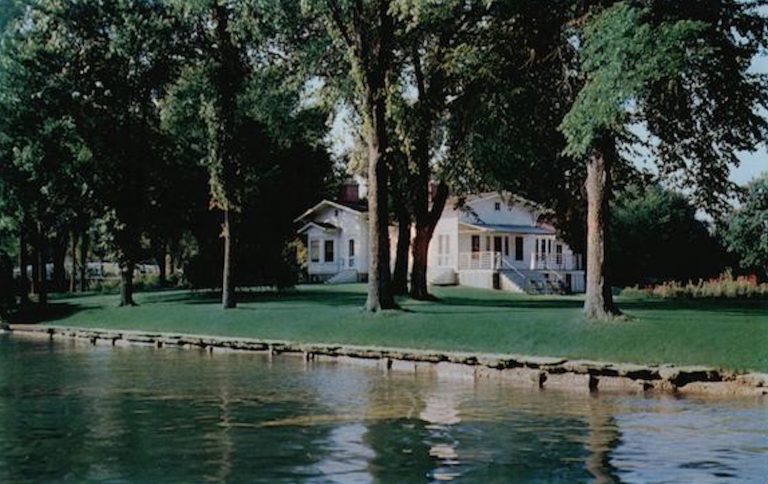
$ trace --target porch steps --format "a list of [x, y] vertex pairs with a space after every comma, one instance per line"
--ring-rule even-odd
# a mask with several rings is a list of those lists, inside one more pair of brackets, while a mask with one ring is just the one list
[[548, 279], [544, 276], [542, 272], [536, 271], [520, 270], [516, 271], [510, 270], [500, 270], [500, 276], [502, 279], [502, 289], [517, 292], [531, 294], [565, 294], [565, 288], [558, 280]]
[[338, 284], [353, 283], [358, 282], [359, 278], [357, 270], [353, 269], [346, 269], [348, 270], [343, 270], [325, 281], [325, 284]]

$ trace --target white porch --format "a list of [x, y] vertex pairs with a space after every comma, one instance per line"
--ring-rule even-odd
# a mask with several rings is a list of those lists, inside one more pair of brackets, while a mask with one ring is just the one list
[[459, 254], [458, 265], [458, 270], [492, 270], [517, 269], [552, 271], [574, 271], [583, 270], [582, 265], [580, 254], [571, 254], [557, 253], [553, 254], [539, 253], [533, 253], [529, 255], [529, 267], [524, 267], [512, 258], [500, 252], [492, 252], [483, 251], [479, 252], [464, 252]]
[[460, 223], [458, 241], [459, 250], [456, 260], [456, 267], [460, 284], [469, 286], [500, 289], [516, 292], [542, 293], [582, 291], [584, 278], [581, 255], [573, 253], [567, 245], [556, 237], [555, 231], [546, 227], [528, 226], [486, 225]]

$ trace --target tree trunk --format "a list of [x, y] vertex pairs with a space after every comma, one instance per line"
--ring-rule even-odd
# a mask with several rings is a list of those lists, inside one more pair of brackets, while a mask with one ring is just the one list
[[20, 269], [19, 288], [19, 300], [21, 305], [27, 305], [29, 302], [29, 281], [27, 272], [28, 260], [28, 252], [25, 228], [20, 226], [19, 235], [19, 260], [18, 260]]
[[38, 304], [47, 304], [48, 297], [47, 290], [47, 241], [42, 228], [38, 224], [37, 241], [37, 268], [38, 272], [37, 281]]
[[[449, 191], [447, 185], [441, 183], [438, 187], [430, 209], [424, 210], [423, 208], [416, 214], [416, 233], [412, 250], [411, 288], [410, 293], [411, 297], [418, 300], [432, 300], [436, 299], [428, 291], [427, 277], [428, 255], [429, 246], [436, 226], [441, 216], [446, 203]], [[429, 181], [423, 186], [428, 198], [429, 191]]]
[[71, 238], [71, 250], [70, 254], [71, 260], [71, 267], [69, 288], [69, 292], [72, 293], [76, 292], [77, 288], [77, 233], [73, 230]]
[[66, 285], [66, 278], [65, 261], [67, 249], [67, 237], [62, 235], [57, 235], [53, 240], [51, 248], [51, 256], [53, 264], [53, 269], [51, 289], [54, 292], [64, 292]]
[[365, 31], [359, 31], [361, 50], [361, 62], [364, 73], [364, 108], [367, 124], [368, 164], [369, 242], [370, 247], [368, 292], [365, 310], [371, 312], [397, 308], [392, 290], [390, 257], [388, 187], [388, 164], [385, 158], [388, 147], [388, 136], [386, 120], [387, 96], [386, 88], [391, 67], [392, 47], [394, 33], [393, 20], [389, 11], [389, 2], [381, 0], [378, 2], [379, 34], [376, 38], [370, 38]]
[[222, 281], [222, 308], [227, 309], [236, 308], [236, 292], [233, 263], [235, 255], [235, 249], [233, 210], [237, 208], [232, 205], [235, 193], [229, 191], [238, 177], [239, 155], [234, 138], [237, 126], [237, 97], [245, 79], [245, 73], [242, 67], [237, 45], [233, 40], [229, 27], [228, 7], [222, 2], [212, 2], [212, 15], [216, 22], [216, 38], [218, 58], [218, 67], [215, 78], [215, 89], [218, 96], [217, 110], [219, 118], [216, 128], [216, 147], [221, 166], [219, 176], [223, 194], [217, 202], [222, 205], [223, 213], [222, 235], [224, 239], [224, 255]]
[[380, 148], [378, 136], [371, 134], [369, 138], [369, 172], [368, 183], [369, 224], [370, 244], [368, 293], [365, 309], [370, 312], [375, 312], [386, 309], [392, 309], [396, 307], [392, 291], [390, 268], [390, 254], [388, 226], [387, 193], [386, 188], [387, 170], [385, 162], [382, 158], [383, 152]]
[[161, 287], [165, 287], [167, 283], [166, 252], [166, 247], [163, 243], [158, 249], [158, 251], [155, 257], [158, 268], [158, 283]]
[[411, 231], [411, 223], [409, 214], [402, 204], [398, 203], [396, 208], [398, 223], [398, 237], [396, 251], [396, 259], [392, 279], [393, 293], [397, 295], [404, 295], [408, 293], [408, 271], [409, 261], [408, 261], [410, 245]]
[[84, 292], [88, 290], [88, 280], [87, 263], [88, 245], [89, 241], [87, 231], [82, 231], [80, 238], [80, 262], [79, 266], [80, 272], [80, 291]]
[[231, 232], [232, 226], [230, 214], [229, 210], [224, 209], [224, 220], [222, 229], [222, 233], [224, 240], [224, 257], [223, 268], [222, 291], [222, 305], [224, 309], [236, 308], [236, 303], [234, 281], [232, 266], [234, 251], [233, 242]]
[[31, 294], [35, 295], [38, 293], [40, 285], [39, 278], [40, 274], [39, 265], [39, 244], [36, 233], [32, 234], [31, 267], [32, 271], [31, 278]]
[[121, 276], [120, 299], [120, 307], [132, 306], [136, 306], [133, 296], [134, 292], [133, 279], [135, 264], [132, 260], [128, 260], [121, 265]]
[[428, 293], [427, 284], [427, 264], [429, 243], [430, 239], [425, 230], [417, 228], [412, 249], [413, 263], [411, 274], [411, 287], [410, 294], [412, 298], [419, 300], [428, 300], [434, 298]]
[[615, 153], [614, 140], [609, 139], [599, 144], [600, 148], [594, 152], [588, 161], [587, 168], [586, 188], [588, 205], [587, 216], [587, 255], [586, 292], [584, 310], [586, 318], [592, 320], [607, 320], [622, 314], [614, 304], [608, 274], [609, 267], [606, 247], [610, 213], [611, 182], [610, 163]]

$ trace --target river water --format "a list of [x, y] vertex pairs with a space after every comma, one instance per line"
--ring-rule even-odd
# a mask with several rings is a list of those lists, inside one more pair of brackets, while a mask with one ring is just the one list
[[768, 400], [757, 398], [729, 400], [680, 399], [669, 396], [597, 395], [521, 389], [491, 381], [478, 382], [396, 372], [341, 363], [306, 363], [299, 357], [235, 353], [210, 354], [195, 350], [94, 347], [79, 343], [25, 339], [0, 335], [0, 482], [54, 481], [171, 482], [227, 481], [232, 482], [423, 482], [449, 480], [460, 482], [765, 482], [768, 477]]

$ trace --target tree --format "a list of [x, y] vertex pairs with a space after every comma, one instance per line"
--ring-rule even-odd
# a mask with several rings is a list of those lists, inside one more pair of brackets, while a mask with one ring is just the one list
[[696, 217], [696, 210], [684, 194], [655, 185], [648, 186], [632, 185], [617, 192], [613, 208], [608, 249], [612, 263], [610, 278], [616, 285], [623, 286], [652, 283], [668, 280], [684, 281], [714, 277], [721, 273], [729, 261], [719, 240], [711, 233], [709, 225]]
[[[62, 236], [85, 209], [89, 201], [88, 169], [86, 165], [91, 157], [78, 132], [72, 113], [74, 107], [71, 80], [65, 73], [72, 56], [57, 50], [56, 43], [51, 41], [52, 31], [44, 8], [39, 4], [40, 9], [27, 8], [23, 16], [9, 23], [3, 35], [0, 75], [0, 110], [2, 114], [0, 122], [0, 175], [3, 179], [5, 207], [6, 213], [15, 219], [18, 232], [19, 267], [25, 269], [27, 265], [27, 242], [31, 241], [33, 249], [34, 287], [42, 304], [47, 300], [47, 270], [50, 242]], [[63, 275], [62, 259], [54, 258], [54, 271], [61, 279]], [[22, 300], [26, 295], [26, 270], [21, 270]]]
[[395, 28], [391, 2], [387, 0], [330, 0], [313, 2], [308, 5], [307, 17], [316, 16], [321, 20], [328, 40], [326, 45], [337, 54], [329, 70], [340, 76], [351, 71], [354, 84], [348, 91], [350, 103], [358, 108], [364, 122], [364, 135], [367, 147], [368, 175], [369, 263], [368, 292], [364, 310], [371, 312], [395, 308], [390, 269], [389, 213], [388, 192], [389, 166], [386, 158], [390, 145], [387, 117], [388, 104], [388, 92], [393, 71], [393, 57]]
[[449, 187], [459, 200], [464, 193], [491, 190], [513, 190], [518, 194], [559, 209], [558, 213], [571, 215], [575, 191], [571, 179], [578, 171], [573, 159], [560, 154], [565, 143], [557, 128], [572, 98], [567, 77], [575, 48], [563, 39], [562, 28], [572, 17], [573, 6], [562, 2], [407, 2], [397, 11], [405, 26], [398, 31], [400, 90], [392, 111], [401, 150], [408, 155], [410, 182], [402, 195], [410, 200], [416, 222], [410, 295], [416, 298], [429, 298], [426, 281], [427, 254], [432, 233], [446, 203]]
[[[314, 201], [328, 176], [330, 161], [321, 145], [327, 113], [306, 97], [304, 80], [283, 44], [298, 18], [295, 4], [266, 3], [258, 5], [218, 1], [180, 2], [176, 7], [193, 32], [185, 68], [162, 103], [163, 126], [168, 135], [175, 140], [175, 151], [189, 164], [202, 166], [207, 175], [209, 190], [208, 204], [223, 220], [211, 224], [211, 217], [195, 209], [190, 228], [196, 240], [197, 249], [188, 266], [191, 281], [195, 286], [223, 283], [222, 304], [226, 309], [236, 306], [235, 289], [240, 284], [276, 285], [282, 287], [294, 282], [295, 278], [288, 274], [287, 239], [295, 235], [291, 221], [304, 205]], [[220, 227], [215, 240], [208, 233], [213, 225]], [[219, 233], [224, 240], [225, 256], [222, 261]], [[214, 277], [217, 270], [222, 278]]]
[[188, 35], [163, 1], [136, 2], [125, 0], [107, 2], [76, 2], [65, 7], [58, 14], [60, 34], [75, 39], [79, 48], [72, 63], [83, 73], [74, 79], [79, 95], [78, 128], [94, 156], [94, 183], [98, 204], [104, 208], [99, 218], [103, 242], [116, 256], [121, 268], [120, 306], [131, 306], [135, 304], [133, 297], [133, 276], [136, 263], [143, 255], [142, 239], [148, 220], [144, 215], [149, 209], [150, 167], [155, 165], [162, 153], [159, 149], [159, 115], [157, 103], [163, 92], [176, 76], [178, 53]]
[[703, 1], [683, 9], [676, 4], [657, 2], [646, 4], [618, 2], [606, 8], [591, 11], [579, 19], [584, 27], [573, 33], [579, 45], [579, 63], [583, 84], [561, 127], [567, 141], [566, 154], [586, 160], [587, 173], [585, 185], [588, 203], [587, 232], [587, 293], [584, 310], [588, 319], [608, 319], [620, 313], [612, 299], [607, 251], [613, 173], [626, 161], [621, 154], [638, 141], [629, 128], [640, 125], [647, 129], [650, 140], [645, 146], [667, 179], [678, 174], [681, 183], [696, 192], [697, 198], [712, 209], [721, 206], [731, 186], [727, 179], [729, 167], [737, 163], [735, 153], [739, 150], [749, 150], [763, 139], [768, 129], [756, 110], [768, 100], [765, 77], [749, 72], [750, 59], [766, 44], [766, 23], [753, 2], [723, 2], [715, 4]]
[[764, 174], [748, 184], [744, 203], [729, 215], [727, 226], [724, 233], [726, 243], [730, 251], [738, 255], [742, 268], [749, 270], [761, 270], [763, 278], [768, 278], [768, 175]]

